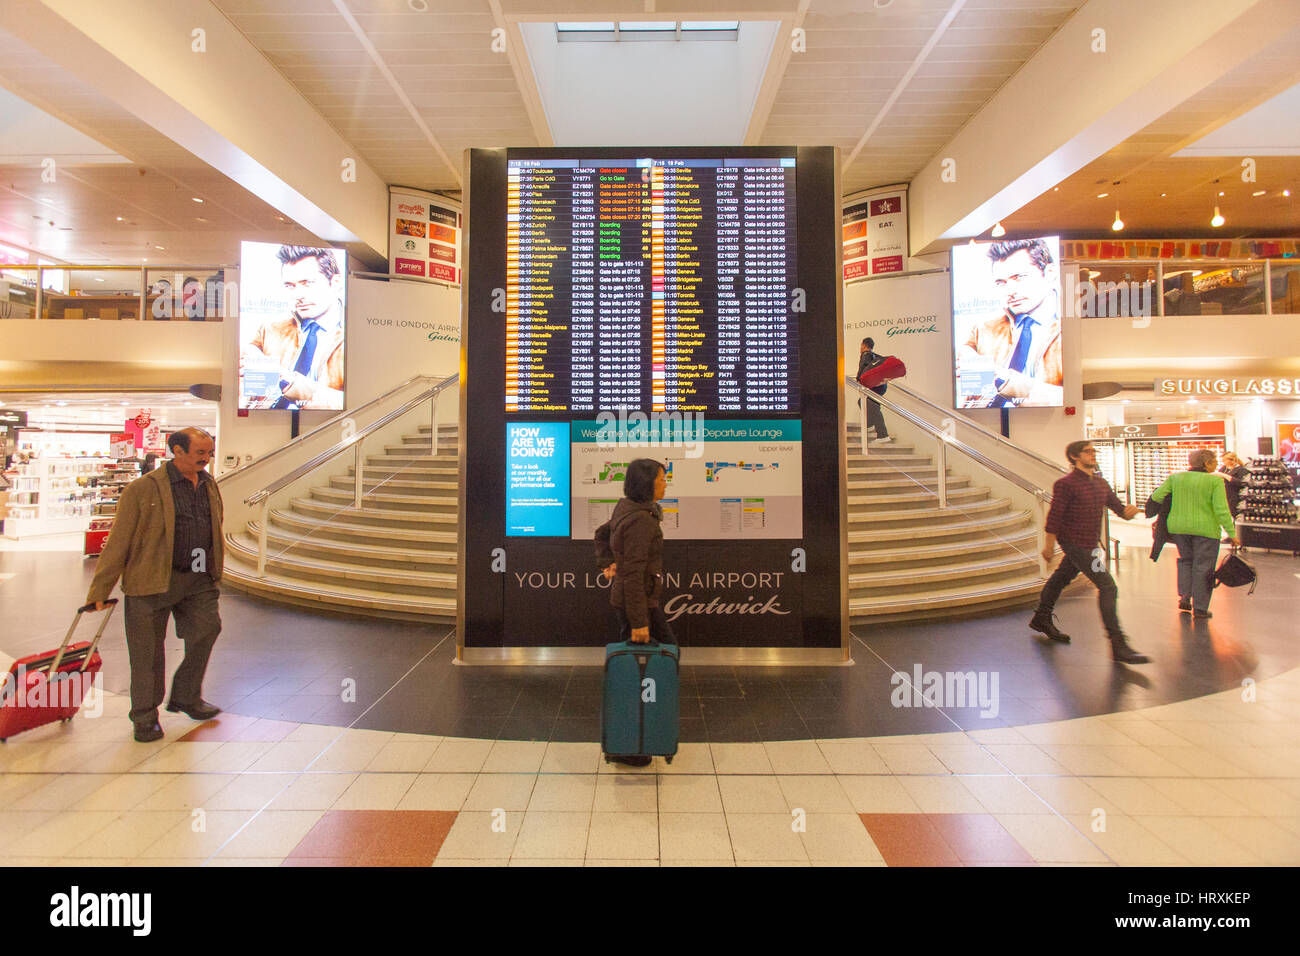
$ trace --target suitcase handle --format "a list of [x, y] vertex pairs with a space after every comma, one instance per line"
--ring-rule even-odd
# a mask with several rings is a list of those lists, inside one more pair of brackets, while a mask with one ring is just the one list
[[[77, 613], [81, 614], [93, 611], [97, 608], [95, 603], [88, 603], [78, 609]], [[115, 606], [118, 602], [118, 598], [109, 598], [103, 602], [107, 607]]]
[[[95, 604], [91, 603], [79, 608], [61, 646], [49, 670], [51, 680], [57, 676], [59, 667], [65, 656], [70, 642], [83, 614], [94, 610]], [[80, 669], [83, 673], [90, 664], [105, 629], [118, 602], [117, 598], [110, 598], [103, 602], [106, 606], [107, 612], [93, 638]]]

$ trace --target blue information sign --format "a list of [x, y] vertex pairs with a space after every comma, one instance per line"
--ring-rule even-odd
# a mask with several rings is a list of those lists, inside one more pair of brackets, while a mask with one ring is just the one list
[[506, 536], [568, 537], [570, 532], [570, 483], [569, 422], [552, 423], [507, 423], [506, 446]]

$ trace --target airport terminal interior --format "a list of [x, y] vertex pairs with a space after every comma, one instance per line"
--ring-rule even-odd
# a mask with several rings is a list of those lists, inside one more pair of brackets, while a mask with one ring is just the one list
[[[1275, 867], [1300, 863], [1300, 521], [1300, 3], [1281, 0], [334, 0], [0, 1], [0, 672], [0, 864], [7, 866], [860, 866]], [[640, 757], [610, 748], [620, 600], [644, 583], [681, 655], [675, 683], [639, 682]], [[175, 670], [219, 626], [195, 699], [152, 710], [147, 675], [195, 691]], [[662, 530], [662, 561], [623, 550], [629, 504]], [[214, 591], [220, 603], [182, 603], [152, 665], [143, 649], [181, 587]], [[672, 714], [675, 748], [644, 744], [663, 706]], [[610, 579], [595, 546], [605, 532], [627, 559]], [[1078, 573], [1050, 604], [1043, 588], [1071, 560]], [[636, 492], [645, 457], [657, 490]]]

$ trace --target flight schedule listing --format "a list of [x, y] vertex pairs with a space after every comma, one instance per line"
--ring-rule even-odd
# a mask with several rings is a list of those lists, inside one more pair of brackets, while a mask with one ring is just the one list
[[798, 331], [792, 297], [796, 283], [795, 159], [779, 157], [702, 159], [508, 159], [505, 407], [508, 412], [590, 413], [625, 408], [669, 412], [798, 412]]

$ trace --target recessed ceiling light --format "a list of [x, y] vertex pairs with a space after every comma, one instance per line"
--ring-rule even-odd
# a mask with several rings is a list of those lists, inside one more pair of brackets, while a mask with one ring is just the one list
[[1223, 191], [1219, 191], [1218, 194], [1219, 197], [1223, 197], [1225, 196], [1225, 192]]
[[1191, 397], [1186, 400], [1186, 404], [1198, 404], [1199, 400], [1195, 397]]
[[165, 247], [164, 247], [160, 245], [156, 245], [153, 247], [157, 250], [161, 251], [165, 251]]
[[199, 204], [201, 204], [205, 201], [201, 198], [196, 196], [195, 197], [191, 197], [192, 201]]
[[1104, 193], [1097, 194], [1097, 198], [1100, 199], [1105, 198], [1109, 196], [1109, 192], [1102, 192]]
[[1285, 189], [1282, 191], [1282, 195], [1289, 198], [1291, 196], [1291, 192], [1289, 189]]
[[1123, 404], [1127, 404], [1131, 403], [1131, 400], [1127, 399], [1123, 399], [1122, 402]]
[[1262, 196], [1266, 194], [1266, 190], [1258, 190], [1252, 193], [1252, 197], [1257, 197]]
[[429, 8], [428, 5], [427, 0], [408, 0], [408, 6], [415, 12], [427, 12]]
[[892, 5], [895, 0], [874, 0], [874, 6], [878, 9], [885, 9]]
[[1055, 187], [1053, 187], [1053, 191], [1059, 191], [1059, 186]]
[[1161, 195], [1160, 193], [1161, 198], [1165, 198], [1167, 195], [1167, 194], [1162, 192]]
[[117, 222], [124, 222], [125, 218], [121, 216], [116, 216], [118, 217], [115, 217]]
[[207, 223], [209, 220], [203, 217], [195, 217], [196, 221]]
[[94, 280], [98, 282], [103, 282], [107, 281], [102, 277], [98, 276], [94, 276]]
[[69, 404], [66, 400], [60, 400], [55, 402], [56, 405], [61, 407]]
[[121, 407], [126, 407], [130, 404], [129, 403], [125, 401], [123, 401], [119, 403]]

